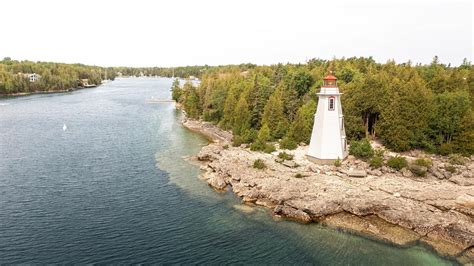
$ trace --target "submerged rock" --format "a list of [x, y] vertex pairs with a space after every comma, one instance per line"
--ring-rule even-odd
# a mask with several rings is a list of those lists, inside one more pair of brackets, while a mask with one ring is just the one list
[[254, 208], [251, 207], [247, 205], [243, 204], [237, 204], [239, 205], [234, 205], [233, 208], [242, 212], [247, 213], [253, 213], [255, 211]]

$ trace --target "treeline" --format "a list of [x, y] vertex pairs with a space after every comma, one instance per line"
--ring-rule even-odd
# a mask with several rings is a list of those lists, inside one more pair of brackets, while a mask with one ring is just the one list
[[395, 151], [404, 151], [416, 148], [443, 154], [460, 153], [474, 155], [474, 67], [466, 59], [460, 67], [452, 67], [439, 63], [436, 56], [430, 65], [414, 65], [410, 63], [396, 64], [393, 60], [383, 64], [377, 63], [371, 58], [334, 59], [330, 61], [315, 59], [305, 64], [283, 64], [245, 68], [234, 66], [222, 68], [217, 67], [204, 72], [199, 87], [193, 87], [189, 82], [182, 87], [176, 81], [173, 85], [173, 98], [181, 103], [188, 116], [213, 122], [222, 128], [230, 130], [234, 133], [234, 144], [250, 143], [252, 149], [271, 151], [276, 140], [285, 148], [295, 148], [298, 142], [309, 143], [317, 101], [317, 96], [323, 77], [332, 70], [338, 78], [338, 86], [343, 93], [342, 100], [346, 131], [349, 140], [356, 140], [368, 137], [377, 137], [389, 148]]
[[[215, 69], [224, 70], [238, 68], [244, 70], [255, 68], [257, 65], [249, 64], [244, 64], [233, 66], [189, 66], [168, 68], [160, 67], [135, 68], [129, 67], [107, 67], [89, 66], [81, 64], [69, 64], [46, 62], [18, 61], [7, 57], [0, 61], [0, 95], [6, 95], [20, 93], [25, 93], [47, 91], [62, 91], [81, 86], [81, 80], [87, 79], [89, 84], [101, 84], [103, 79], [114, 80], [120, 72], [124, 76], [152, 76], [171, 77], [188, 78], [192, 76], [200, 78], [206, 73]], [[30, 82], [28, 74], [38, 73], [39, 77], [38, 81]]]
[[169, 68], [161, 67], [145, 67], [141, 68], [123, 67], [113, 67], [114, 71], [122, 73], [123, 76], [150, 76], [173, 77], [187, 78], [192, 76], [200, 78], [207, 72], [215, 68], [220, 69], [221, 71], [228, 68], [232, 68], [236, 67], [242, 69], [248, 69], [256, 67], [256, 65], [250, 64], [240, 64], [242, 65], [230, 66], [210, 66], [206, 65], [202, 66], [195, 66], [173, 67], [167, 67]]
[[[82, 79], [88, 79], [89, 84], [101, 84], [102, 79], [105, 79], [106, 71], [108, 79], [115, 79], [115, 72], [112, 68], [108, 69], [95, 66], [88, 66], [80, 64], [68, 64], [45, 62], [19, 61], [11, 59], [7, 57], [0, 61], [0, 94], [7, 94], [24, 93], [44, 91], [62, 91], [78, 87]], [[39, 79], [35, 82], [31, 82], [26, 74], [31, 74], [34, 73], [40, 75]]]

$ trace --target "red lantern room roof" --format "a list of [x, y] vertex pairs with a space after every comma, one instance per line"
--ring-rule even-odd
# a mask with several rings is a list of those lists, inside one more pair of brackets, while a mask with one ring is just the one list
[[330, 74], [328, 75], [325, 77], [324, 76], [324, 80], [337, 80], [337, 79], [334, 75]]

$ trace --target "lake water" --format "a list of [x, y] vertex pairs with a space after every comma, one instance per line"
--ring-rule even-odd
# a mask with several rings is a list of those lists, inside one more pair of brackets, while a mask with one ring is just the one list
[[[216, 193], [198, 178], [200, 168], [187, 161], [187, 157], [197, 153], [206, 140], [182, 127], [179, 122], [180, 114], [171, 103], [151, 104], [144, 103], [147, 98], [170, 98], [171, 79], [161, 78], [137, 78], [118, 80], [99, 87], [62, 94], [37, 95], [0, 100], [0, 263], [177, 263], [194, 264], [221, 263], [312, 264], [361, 265], [442, 265], [456, 263], [439, 257], [422, 246], [400, 248], [314, 224], [306, 225], [284, 221], [274, 221], [267, 209], [255, 208], [250, 214], [238, 208], [240, 200], [231, 193]], [[68, 130], [62, 130], [65, 123]]]

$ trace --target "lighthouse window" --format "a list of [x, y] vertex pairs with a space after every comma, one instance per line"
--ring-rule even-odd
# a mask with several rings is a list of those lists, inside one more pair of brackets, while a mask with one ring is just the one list
[[330, 99], [329, 97], [329, 111], [334, 111], [335, 109], [335, 100], [332, 96]]

